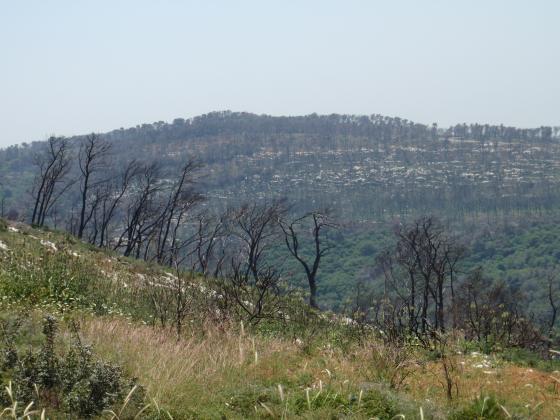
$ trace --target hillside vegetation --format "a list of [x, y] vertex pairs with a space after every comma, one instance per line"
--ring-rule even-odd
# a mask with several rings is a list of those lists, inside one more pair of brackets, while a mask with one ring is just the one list
[[[281, 316], [270, 316], [257, 321], [221, 302], [227, 294], [214, 280], [120, 256], [88, 245], [68, 234], [11, 223], [0, 222], [0, 265], [2, 380], [7, 389], [2, 395], [5, 415], [54, 418], [250, 418], [453, 418], [457, 419], [554, 418], [560, 411], [559, 397], [560, 365], [546, 355], [502, 342], [490, 347], [455, 330], [423, 344], [412, 337], [403, 341], [372, 325], [337, 315], [310, 310], [300, 297], [284, 295]], [[183, 311], [163, 313], [157, 302], [179, 303], [178, 294], [187, 301]], [[185, 282], [169, 296], [179, 278]]]
[[[340, 229], [329, 233], [334, 250], [324, 257], [317, 275], [317, 302], [321, 307], [342, 311], [355, 299], [354, 290], [359, 282], [375, 287], [383, 281], [375, 263], [381, 252], [394, 244], [393, 227], [425, 215], [437, 215], [469, 249], [464, 272], [481, 265], [489, 278], [497, 281], [504, 280], [527, 296], [536, 317], [543, 317], [544, 288], [538, 286], [553, 272], [558, 261], [555, 230], [559, 203], [558, 127], [526, 129], [484, 124], [458, 124], [448, 129], [380, 115], [362, 116], [345, 115], [282, 117], [230, 112], [217, 112], [193, 118], [147, 124], [94, 136], [80, 136], [65, 140], [64, 164], [50, 194], [40, 194], [40, 162], [48, 151], [48, 142], [35, 142], [0, 150], [0, 216], [66, 230], [96, 245], [145, 258], [169, 265], [171, 244], [175, 242], [183, 267], [216, 271], [214, 260], [203, 269], [196, 257], [197, 235], [207, 241], [210, 234], [225, 243], [224, 224], [231, 212], [247, 204], [289, 198], [289, 217], [327, 209]], [[272, 256], [283, 265], [292, 285], [305, 286], [307, 276], [281, 245]], [[103, 145], [86, 189], [80, 161], [86, 143], [93, 138]], [[33, 215], [34, 200], [50, 196], [48, 205]], [[172, 235], [161, 235], [163, 220], [173, 220]], [[169, 202], [180, 189], [180, 200], [169, 210]], [[213, 254], [223, 252], [223, 246], [216, 244]], [[186, 183], [178, 186], [186, 168]]]
[[[452, 225], [452, 231], [459, 242], [466, 247], [465, 259], [462, 263], [461, 272], [466, 273], [478, 267], [482, 268], [486, 276], [494, 281], [504, 281], [509, 285], [524, 294], [535, 316], [540, 317], [547, 316], [549, 310], [547, 300], [547, 279], [558, 271], [560, 240], [559, 222], [557, 216], [550, 215], [545, 218], [528, 218], [524, 220], [512, 220], [503, 224], [472, 223], [465, 226]], [[373, 230], [353, 229], [341, 229], [330, 238], [334, 243], [333, 252], [324, 258], [319, 277], [320, 286], [318, 293], [320, 302], [327, 308], [342, 311], [353, 303], [358, 282], [370, 288], [381, 288], [384, 279], [378, 269], [377, 258], [383, 250], [394, 245], [396, 239], [393, 232], [395, 224], [387, 223], [378, 223]], [[303, 286], [305, 280], [297, 265], [291, 260], [286, 261], [286, 270]], [[281, 259], [284, 251], [279, 250], [276, 257]]]
[[558, 414], [560, 289], [558, 285], [558, 128], [525, 129], [474, 124], [441, 129], [395, 118], [342, 116], [271, 117], [227, 112], [75, 138], [50, 137], [47, 141], [1, 150], [0, 183], [0, 233], [0, 376], [5, 387], [3, 415], [19, 418], [370, 418], [453, 418], [457, 419], [552, 418]]
[[[483, 124], [459, 124], [445, 129], [396, 117], [343, 115], [283, 117], [230, 112], [216, 112], [189, 119], [176, 119], [171, 123], [157, 122], [105, 133], [103, 137], [112, 144], [114, 168], [122, 167], [128, 160], [155, 161], [171, 173], [189, 157], [194, 157], [204, 164], [200, 189], [207, 195], [209, 208], [216, 210], [258, 198], [288, 196], [303, 210], [332, 206], [344, 221], [378, 220], [393, 217], [408, 218], [425, 214], [436, 214], [460, 221], [485, 215], [497, 219], [513, 217], [520, 212], [537, 213], [558, 208], [558, 135], [558, 128], [544, 127], [529, 129]], [[23, 193], [32, 189], [34, 155], [44, 148], [43, 141], [0, 150], [0, 180], [3, 184], [6, 211], [25, 212]], [[72, 139], [77, 147], [83, 136]]]

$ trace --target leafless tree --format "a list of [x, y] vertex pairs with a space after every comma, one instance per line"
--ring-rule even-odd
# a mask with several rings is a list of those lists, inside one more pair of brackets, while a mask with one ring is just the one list
[[[418, 333], [421, 305], [416, 304], [419, 297], [419, 290], [416, 269], [416, 265], [413, 259], [406, 255], [401, 253], [401, 247], [397, 246], [396, 250], [387, 250], [381, 253], [377, 258], [377, 264], [382, 270], [384, 277], [384, 289], [379, 310], [383, 312], [383, 328], [397, 335], [401, 333], [405, 325], [409, 333], [414, 334]], [[403, 321], [401, 317], [407, 317]]]
[[228, 269], [224, 276], [223, 289], [223, 294], [233, 301], [244, 315], [248, 322], [257, 323], [265, 317], [279, 317], [282, 301], [279, 297], [280, 291], [280, 271], [267, 259], [268, 252], [279, 238], [279, 221], [285, 213], [285, 207], [283, 201], [276, 201], [271, 203], [245, 205], [238, 209], [230, 212], [230, 232], [237, 244], [237, 253], [231, 257]]
[[103, 179], [97, 179], [97, 175], [104, 167], [106, 160], [111, 148], [109, 143], [96, 134], [93, 133], [85, 137], [80, 146], [80, 150], [78, 156], [79, 169], [81, 174], [80, 183], [80, 215], [77, 230], [77, 234], [78, 238], [82, 238], [86, 227], [93, 215], [96, 209], [96, 205], [100, 203], [100, 194], [94, 194], [95, 200], [88, 203], [89, 196], [91, 189], [96, 187], [101, 182], [106, 181]]
[[33, 187], [34, 205], [31, 220], [31, 224], [44, 225], [46, 217], [52, 207], [58, 200], [72, 185], [72, 181], [65, 182], [71, 167], [70, 145], [68, 140], [64, 138], [50, 137], [46, 145], [46, 150], [42, 153], [35, 156], [34, 163], [38, 170]]
[[117, 210], [120, 205], [133, 184], [135, 179], [141, 174], [142, 166], [135, 160], [131, 160], [124, 168], [118, 177], [111, 182], [106, 183], [101, 186], [101, 194], [102, 199], [99, 207], [98, 228], [99, 241], [98, 243], [100, 247], [104, 247], [108, 245], [109, 226], [114, 217]]
[[[197, 226], [193, 241], [194, 245], [192, 253], [193, 257], [192, 267], [194, 271], [199, 271], [205, 276], [211, 274], [216, 278], [221, 270], [226, 257], [225, 246], [219, 246], [223, 243], [226, 235], [226, 228], [225, 215], [218, 217], [209, 216], [203, 213], [198, 216], [197, 222]], [[213, 264], [213, 270], [211, 270]]]
[[[338, 226], [332, 221], [328, 210], [325, 211], [315, 211], [308, 213], [303, 216], [290, 221], [281, 220], [280, 226], [284, 234], [285, 243], [289, 252], [299, 263], [304, 269], [307, 279], [310, 293], [309, 300], [309, 305], [314, 308], [319, 308], [316, 301], [317, 289], [317, 275], [322, 257], [328, 253], [331, 247], [326, 241], [326, 234], [328, 230]], [[306, 258], [305, 253], [306, 250], [301, 248], [303, 231], [307, 231], [311, 238], [312, 244], [311, 258]]]
[[94, 190], [88, 199], [88, 203], [89, 207], [88, 214], [86, 218], [87, 224], [91, 223], [91, 228], [89, 228], [88, 243], [95, 245], [97, 241], [97, 237], [99, 234], [100, 220], [99, 222], [100, 212], [100, 208], [105, 198], [105, 194], [107, 194], [107, 189], [99, 187]]
[[[402, 307], [407, 316], [408, 329], [410, 333], [426, 335], [430, 323], [436, 330], [444, 331], [446, 326], [445, 312], [446, 298], [446, 290], [452, 289], [454, 278], [463, 255], [463, 247], [447, 234], [442, 225], [431, 217], [424, 217], [417, 220], [408, 226], [400, 226], [395, 230], [398, 241], [394, 250], [388, 250], [378, 258], [378, 263], [382, 268], [385, 275], [386, 284], [401, 303], [392, 306]], [[428, 320], [432, 314], [434, 318], [432, 323]]]
[[554, 284], [556, 281], [556, 276], [552, 274], [547, 275], [548, 287], [548, 298], [551, 311], [550, 317], [548, 325], [548, 345], [549, 349], [552, 344], [554, 333], [555, 324], [556, 324], [558, 308], [557, 303], [557, 290], [555, 290]]
[[437, 351], [442, 371], [443, 381], [440, 381], [446, 393], [446, 397], [450, 402], [454, 396], [459, 397], [459, 389], [458, 385], [459, 373], [457, 355], [453, 348], [452, 341], [454, 336], [449, 332], [445, 332], [438, 330], [431, 330], [431, 341], [433, 346]]
[[213, 296], [209, 289], [197, 283], [190, 274], [180, 270], [178, 266], [174, 262], [174, 272], [158, 277], [147, 277], [142, 291], [146, 293], [152, 310], [154, 315], [154, 323], [159, 322], [162, 327], [172, 326], [176, 333], [177, 339], [181, 339], [186, 323], [187, 319], [196, 320], [194, 319], [204, 320], [208, 313], [214, 306], [210, 300]]
[[280, 318], [283, 306], [280, 296], [280, 273], [271, 265], [267, 265], [259, 268], [257, 277], [254, 277], [251, 273], [246, 270], [246, 262], [239, 258], [232, 257], [227, 277], [221, 284], [221, 294], [233, 303], [233, 310], [239, 316], [243, 318], [249, 323], [258, 324], [262, 319], [269, 318]]
[[[0, 217], [4, 217], [5, 198], [6, 198], [2, 190], [2, 197], [0, 201]], [[1, 191], [4, 187], [4, 186], [3, 182], [0, 182], [0, 189]]]
[[177, 252], [177, 248], [182, 248], [178, 237], [179, 230], [185, 218], [194, 207], [203, 200], [203, 196], [194, 190], [193, 185], [195, 171], [200, 168], [200, 164], [194, 160], [190, 160], [182, 166], [177, 180], [169, 192], [168, 198], [160, 218], [160, 223], [156, 230], [157, 234], [155, 255], [158, 263], [163, 264], [171, 264], [172, 258]]
[[126, 256], [131, 256], [135, 250], [135, 257], [141, 257], [142, 241], [150, 236], [154, 228], [160, 220], [158, 216], [161, 215], [161, 203], [158, 202], [157, 197], [162, 188], [160, 184], [159, 167], [155, 164], [143, 165], [139, 177], [139, 185], [136, 186], [136, 191], [128, 202], [123, 230], [113, 249], [123, 248], [123, 254]]
[[524, 308], [524, 298], [520, 293], [513, 290], [504, 282], [495, 282], [483, 276], [481, 268], [475, 270], [463, 280], [458, 289], [457, 298], [458, 328], [462, 329], [467, 339], [474, 339], [490, 349], [497, 344], [504, 346], [516, 346], [535, 349], [541, 349], [546, 339], [536, 325], [534, 321]]

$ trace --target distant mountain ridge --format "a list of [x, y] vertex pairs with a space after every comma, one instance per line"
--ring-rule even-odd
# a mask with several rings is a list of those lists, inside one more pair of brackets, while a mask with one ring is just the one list
[[[332, 134], [399, 135], [412, 133], [416, 135], [421, 134], [433, 136], [435, 127], [439, 136], [453, 137], [490, 138], [527, 140], [560, 138], [560, 126], [545, 126], [530, 128], [522, 128], [500, 124], [460, 123], [443, 128], [434, 123], [430, 124], [415, 122], [406, 118], [386, 116], [379, 114], [364, 115], [358, 114], [312, 114], [297, 116], [277, 116], [246, 112], [216, 111], [189, 118], [176, 118], [171, 122], [159, 121], [141, 124], [132, 127], [115, 129], [102, 134], [114, 139], [138, 134], [143, 131], [152, 132], [159, 132], [172, 137], [224, 134], [242, 131], [256, 133], [314, 133], [327, 131]], [[22, 145], [10, 146], [2, 149], [25, 146], [27, 142]], [[78, 138], [83, 135], [70, 136]]]
[[405, 118], [385, 116], [378, 114], [366, 115], [338, 114], [320, 115], [315, 113], [301, 116], [275, 116], [245, 112], [217, 111], [187, 119], [177, 118], [170, 123], [160, 121], [149, 124], [143, 124], [115, 130], [105, 133], [109, 138], [118, 138], [124, 135], [136, 134], [143, 130], [163, 132], [167, 135], [184, 136], [211, 135], [241, 132], [277, 134], [326, 132], [330, 134], [364, 135], [390, 137], [433, 137], [437, 136], [454, 137], [470, 137], [478, 140], [490, 138], [530, 140], [541, 139], [545, 140], [560, 137], [560, 127], [544, 126], [533, 128], [521, 128], [492, 124], [457, 124], [447, 128], [438, 128], [437, 124], [425, 124], [412, 121]]

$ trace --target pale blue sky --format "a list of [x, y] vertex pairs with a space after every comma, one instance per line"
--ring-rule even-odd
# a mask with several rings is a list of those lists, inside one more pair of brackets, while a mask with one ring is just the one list
[[45, 138], [49, 134], [67, 135], [125, 127], [147, 122], [193, 116], [214, 110], [229, 110], [272, 114], [343, 113], [369, 114], [376, 113], [407, 118], [426, 123], [487, 122], [525, 126], [560, 125], [560, 0], [386, 0], [292, 1], [241, 0], [169, 1], [114, 0], [108, 1], [0, 0], [0, 146]]

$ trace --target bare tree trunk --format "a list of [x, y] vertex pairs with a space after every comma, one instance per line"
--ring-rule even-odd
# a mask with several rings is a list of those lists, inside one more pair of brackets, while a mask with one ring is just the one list
[[[281, 228], [284, 234], [285, 243], [289, 252], [300, 264], [303, 268], [307, 278], [310, 293], [309, 300], [309, 305], [314, 308], [318, 308], [317, 299], [317, 284], [316, 279], [322, 257], [329, 251], [331, 247], [322, 243], [323, 235], [327, 229], [337, 227], [329, 218], [329, 211], [320, 212], [315, 211], [289, 222], [284, 221], [280, 223]], [[314, 253], [311, 261], [306, 261], [301, 253], [300, 246], [300, 235], [297, 227], [304, 228], [308, 220], [310, 220], [311, 226], [311, 232]]]
[[54, 195], [58, 185], [64, 180], [69, 171], [71, 162], [69, 155], [69, 144], [66, 139], [52, 137], [48, 139], [47, 148], [44, 154], [35, 156], [35, 164], [38, 168], [38, 173], [35, 178], [34, 199], [34, 203], [31, 221], [32, 224], [43, 225], [47, 214], [51, 207], [66, 190], [68, 186], [64, 188], [61, 193]]
[[81, 205], [77, 236], [82, 238], [87, 224], [91, 217], [86, 217], [88, 196], [92, 183], [101, 182], [93, 178], [102, 167], [104, 161], [110, 150], [110, 144], [105, 142], [97, 134], [92, 134], [86, 137], [80, 148], [80, 152], [78, 156], [79, 168], [82, 175], [80, 184], [81, 198]]

